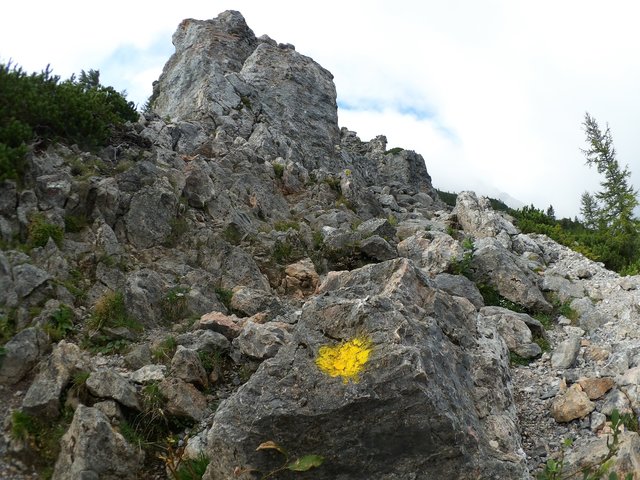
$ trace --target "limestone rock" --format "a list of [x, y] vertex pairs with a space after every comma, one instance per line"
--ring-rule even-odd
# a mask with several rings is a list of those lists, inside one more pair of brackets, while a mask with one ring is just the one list
[[373, 218], [361, 223], [357, 228], [357, 231], [365, 238], [367, 238], [375, 235], [383, 238], [388, 241], [393, 239], [396, 234], [396, 228], [391, 225], [387, 219]]
[[[275, 316], [282, 312], [282, 305], [279, 299], [269, 291], [248, 287], [239, 287], [234, 290], [230, 305], [232, 309], [245, 315], [250, 316], [262, 312], [268, 312], [271, 316]], [[295, 270], [302, 275], [299, 269]]]
[[[475, 308], [467, 301], [459, 302], [442, 291], [434, 289], [427, 278], [406, 259], [398, 259], [347, 272], [333, 272], [319, 288], [319, 294], [306, 302], [291, 342], [281, 347], [276, 357], [265, 361], [242, 388], [221, 404], [216, 412], [208, 438], [207, 450], [212, 458], [205, 479], [227, 478], [236, 466], [267, 468], [269, 458], [255, 448], [266, 438], [275, 438], [294, 455], [313, 452], [332, 460], [312, 473], [317, 480], [341, 478], [408, 478], [418, 471], [426, 478], [476, 478], [488, 476], [507, 478], [526, 478], [524, 457], [518, 454], [519, 442], [514, 409], [506, 406], [512, 402], [506, 382], [509, 375], [497, 374], [495, 367], [508, 371], [506, 349], [501, 342], [496, 352], [495, 335], [477, 333]], [[340, 377], [341, 368], [331, 369], [331, 360], [342, 344], [363, 335], [373, 343], [373, 351], [361, 367]], [[488, 447], [498, 431], [490, 424], [494, 419], [504, 429], [495, 447]], [[315, 362], [321, 352], [325, 352], [328, 371], [321, 370]], [[490, 350], [495, 361], [475, 363], [474, 357], [486, 357]], [[358, 445], [361, 438], [368, 438], [368, 448], [364, 452]], [[476, 415], [479, 410], [491, 413], [483, 420]], [[498, 402], [492, 391], [498, 391], [506, 403]], [[483, 385], [483, 391], [474, 395], [474, 385]], [[501, 422], [493, 413], [505, 415]], [[484, 368], [493, 364], [493, 371]]]
[[575, 419], [583, 418], [595, 409], [595, 404], [590, 401], [586, 393], [582, 391], [582, 387], [578, 384], [573, 384], [568, 388], [566, 392], [556, 397], [551, 406], [551, 413], [554, 419], [558, 422], [568, 422]]
[[455, 261], [459, 261], [463, 257], [464, 253], [460, 243], [447, 234], [438, 232], [432, 232], [428, 235], [432, 237], [432, 240], [422, 254], [420, 265], [428, 272], [434, 274], [438, 274], [447, 271]]
[[574, 363], [579, 352], [581, 344], [581, 339], [577, 336], [571, 336], [566, 340], [557, 345], [554, 350], [551, 359], [552, 367], [558, 369], [566, 369], [571, 367]]
[[152, 352], [150, 347], [148, 343], [144, 343], [133, 346], [130, 350], [125, 356], [124, 360], [128, 367], [132, 369], [139, 369], [143, 367], [152, 363]]
[[198, 330], [181, 334], [176, 336], [176, 342], [178, 345], [197, 352], [210, 353], [218, 353], [224, 351], [228, 351], [230, 347], [230, 342], [225, 336], [220, 333], [206, 329], [208, 330]]
[[446, 273], [437, 274], [434, 280], [435, 283], [438, 288], [452, 295], [463, 297], [467, 299], [478, 309], [484, 307], [484, 300], [476, 285], [466, 277], [461, 275], [454, 275]]
[[42, 357], [48, 352], [51, 347], [51, 342], [47, 334], [43, 332], [40, 328], [27, 328], [18, 333], [7, 342], [4, 346], [4, 354], [0, 360], [0, 383], [5, 384], [14, 384], [18, 382], [28, 374]]
[[572, 309], [576, 311], [579, 316], [578, 319], [578, 325], [587, 331], [591, 331], [594, 330], [605, 323], [606, 319], [594, 306], [590, 298], [584, 297], [572, 301], [570, 305]]
[[551, 291], [555, 292], [560, 302], [572, 301], [572, 300], [584, 297], [585, 295], [584, 287], [579, 283], [570, 279], [568, 279], [558, 275], [545, 275], [542, 280], [541, 287], [543, 291]]
[[211, 312], [202, 316], [195, 326], [199, 329], [210, 330], [224, 335], [227, 339], [231, 340], [239, 335], [243, 328], [238, 323], [238, 318], [234, 315], [227, 315], [220, 312]]
[[40, 286], [52, 278], [47, 272], [35, 266], [28, 263], [24, 263], [13, 267], [14, 288], [19, 298], [25, 298]]
[[197, 159], [188, 164], [188, 173], [186, 177], [185, 184], [182, 194], [187, 200], [190, 205], [195, 208], [204, 208], [207, 204], [215, 195], [215, 185], [209, 176], [210, 170], [204, 161]]
[[454, 211], [460, 224], [465, 232], [477, 238], [494, 237], [503, 231], [510, 235], [515, 235], [519, 233], [515, 227], [498, 213], [492, 209], [488, 200], [486, 197], [479, 197], [473, 192], [465, 191], [458, 194]]
[[22, 403], [22, 410], [29, 414], [50, 419], [56, 418], [60, 412], [60, 403], [63, 392], [70, 382], [73, 375], [88, 368], [87, 361], [83, 356], [81, 350], [74, 344], [62, 340], [56, 345], [47, 361], [41, 367], [25, 396]]
[[71, 178], [69, 174], [65, 172], [59, 172], [57, 173], [38, 176], [36, 179], [36, 192], [39, 202], [39, 206], [41, 210], [47, 210], [54, 207], [63, 208], [65, 205], [71, 191]]
[[[576, 445], [566, 456], [564, 460], [564, 472], [569, 476], [566, 478], [578, 478], [582, 477], [582, 469], [597, 464], [606, 458], [609, 452], [607, 442], [610, 441], [610, 436], [604, 436], [580, 445]], [[619, 449], [612, 459], [607, 474], [616, 473], [618, 478], [625, 478], [630, 473], [634, 479], [640, 471], [640, 436], [635, 432], [622, 432], [619, 438]]]
[[0, 215], [5, 216], [15, 215], [16, 208], [18, 204], [17, 187], [16, 182], [11, 180], [4, 180], [0, 182]]
[[541, 355], [541, 348], [533, 342], [532, 333], [525, 320], [528, 315], [511, 311], [501, 307], [489, 306], [480, 309], [480, 314], [486, 317], [496, 325], [497, 330], [503, 337], [509, 350], [524, 358], [533, 358]]
[[640, 366], [636, 366], [628, 370], [622, 375], [615, 378], [615, 382], [619, 389], [626, 395], [630, 402], [632, 408], [636, 409], [640, 408]]
[[179, 345], [176, 350], [171, 362], [170, 373], [171, 376], [181, 379], [186, 382], [199, 385], [205, 389], [208, 385], [207, 374], [198, 356], [197, 352]]
[[590, 400], [597, 400], [604, 396], [615, 384], [614, 380], [609, 377], [602, 377], [600, 378], [583, 378], [578, 381], [584, 392], [586, 393]]
[[[378, 179], [377, 183], [380, 185], [389, 185], [394, 184], [409, 188], [416, 192], [420, 192], [429, 194], [430, 198], [438, 198], [437, 194], [431, 185], [431, 178], [425, 166], [425, 160], [421, 155], [413, 151], [405, 150], [396, 153], [386, 152], [379, 156], [378, 167]], [[382, 136], [383, 140], [386, 147], [386, 138]], [[395, 199], [391, 195], [391, 199], [395, 204]]]
[[176, 195], [167, 181], [159, 181], [154, 184], [144, 188], [133, 195], [128, 211], [125, 217], [125, 223], [129, 241], [136, 247], [141, 249], [159, 245], [166, 241], [172, 231], [172, 221], [175, 217], [178, 200]]
[[164, 380], [167, 368], [165, 365], [152, 364], [150, 365], [146, 365], [133, 372], [128, 375], [128, 378], [133, 382], [140, 384], [145, 384]]
[[431, 242], [431, 237], [421, 229], [421, 230], [406, 236], [397, 246], [398, 255], [412, 260], [419, 263], [421, 262], [423, 253]]
[[280, 322], [271, 322], [264, 324], [259, 324], [252, 322], [247, 322], [239, 336], [233, 342], [233, 346], [238, 349], [241, 353], [250, 357], [261, 360], [275, 356], [280, 348], [290, 342], [291, 338], [290, 329], [292, 327], [288, 324]]
[[123, 436], [112, 427], [106, 415], [96, 408], [79, 405], [74, 414], [73, 421], [61, 441], [61, 449], [52, 478], [54, 480], [73, 480], [94, 479], [109, 480], [136, 479], [143, 464], [144, 454], [142, 450], [127, 443]]
[[552, 312], [552, 306], [547, 302], [527, 267], [520, 265], [517, 257], [496, 240], [492, 238], [486, 238], [481, 242], [477, 242], [479, 245], [473, 256], [471, 267], [474, 281], [488, 284], [497, 290], [500, 295], [513, 302], [523, 306], [530, 310], [548, 313]]
[[386, 261], [398, 257], [396, 249], [389, 244], [385, 239], [377, 235], [373, 235], [365, 239], [360, 242], [360, 251], [367, 257], [376, 261]]
[[92, 395], [101, 398], [109, 398], [115, 400], [125, 406], [139, 410], [141, 410], [140, 402], [135, 388], [126, 378], [112, 370], [100, 370], [102, 371], [93, 372], [86, 381], [86, 386]]
[[599, 409], [601, 413], [610, 416], [615, 409], [621, 414], [633, 413], [629, 399], [624, 393], [617, 388], [612, 388], [606, 395], [602, 404]]
[[201, 421], [209, 412], [207, 402], [204, 396], [192, 385], [177, 378], [168, 378], [161, 382], [159, 386], [161, 394], [167, 399], [166, 408], [167, 412], [178, 417], [187, 417], [196, 421]]
[[285, 292], [301, 298], [314, 293], [319, 283], [319, 277], [317, 272], [313, 263], [308, 257], [295, 263], [288, 265], [285, 269], [285, 278], [283, 284]]

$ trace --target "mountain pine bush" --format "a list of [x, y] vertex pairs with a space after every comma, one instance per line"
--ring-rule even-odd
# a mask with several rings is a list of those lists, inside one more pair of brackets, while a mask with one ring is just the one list
[[53, 141], [61, 141], [90, 149], [106, 145], [113, 128], [138, 119], [138, 114], [133, 103], [127, 101], [125, 95], [108, 86], [102, 86], [99, 82], [99, 72], [95, 70], [82, 71], [79, 80], [74, 76], [62, 82], [59, 76], [52, 75], [49, 67], [40, 73], [29, 74], [10, 63], [0, 65], [0, 179], [20, 179], [24, 173], [25, 163], [24, 158], [30, 144], [45, 145]]

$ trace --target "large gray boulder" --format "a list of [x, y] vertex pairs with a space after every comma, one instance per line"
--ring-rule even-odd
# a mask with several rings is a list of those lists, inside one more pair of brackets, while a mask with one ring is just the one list
[[308, 57], [301, 55], [292, 48], [283, 48], [267, 42], [260, 44], [246, 61], [240, 73], [241, 78], [254, 88], [260, 99], [261, 114], [269, 130], [277, 130], [300, 145], [301, 149], [306, 155], [299, 158], [307, 169], [317, 168], [322, 165], [322, 159], [333, 157], [335, 145], [340, 144], [340, 132], [338, 127], [336, 93], [332, 74]]
[[553, 308], [546, 300], [538, 286], [535, 274], [524, 265], [518, 257], [508, 250], [496, 238], [485, 238], [475, 244], [479, 247], [474, 252], [471, 264], [472, 277], [475, 282], [487, 284], [496, 290], [499, 294], [507, 299], [532, 311], [550, 313]]
[[506, 308], [491, 306], [480, 308], [480, 313], [496, 326], [498, 331], [504, 339], [509, 350], [524, 358], [533, 358], [539, 356], [542, 352], [540, 346], [533, 342], [533, 337], [532, 332], [527, 324], [536, 321], [526, 314], [514, 312]]
[[125, 284], [124, 293], [124, 300], [127, 313], [135, 320], [146, 326], [153, 326], [163, 323], [165, 315], [162, 308], [162, 301], [169, 288], [164, 276], [151, 269], [145, 268], [143, 269], [134, 271], [128, 274]]
[[[265, 361], [247, 383], [217, 409], [208, 437], [208, 450], [211, 460], [205, 479], [230, 478], [235, 467], [254, 467], [266, 472], [275, 467], [273, 458], [255, 448], [266, 440], [275, 439], [293, 455], [316, 454], [326, 457], [326, 463], [312, 472], [315, 480], [341, 479], [528, 478], [525, 460], [519, 452], [520, 444], [510, 387], [507, 349], [490, 323], [477, 323], [476, 309], [465, 299], [453, 297], [433, 287], [427, 277], [407, 259], [398, 259], [347, 272], [331, 272], [319, 289], [319, 295], [306, 303], [291, 342], [283, 346], [275, 357]], [[342, 359], [354, 368], [343, 369]]]
[[112, 370], [103, 370], [92, 373], [86, 381], [86, 386], [90, 393], [99, 398], [109, 398], [114, 400], [125, 406], [139, 410], [141, 410], [141, 406], [135, 386], [120, 374]]
[[44, 355], [48, 352], [51, 347], [51, 342], [47, 334], [39, 328], [28, 328], [18, 333], [4, 345], [4, 354], [0, 359], [0, 384], [15, 384], [24, 378]]
[[[257, 39], [238, 11], [225, 11], [214, 19], [203, 21], [188, 19], [182, 22], [172, 37], [176, 50], [165, 66], [161, 76], [154, 88], [154, 110], [162, 117], [169, 117], [173, 120], [197, 121], [221, 132], [232, 139], [239, 136], [247, 140], [262, 155], [287, 158], [293, 156], [304, 162], [306, 168], [318, 168], [320, 160], [334, 156], [334, 146], [340, 143], [337, 115], [336, 93], [332, 75], [311, 59], [300, 54], [290, 45], [279, 45], [267, 37]], [[201, 140], [182, 144], [194, 150], [208, 139], [204, 135]], [[182, 132], [177, 137], [196, 137], [196, 133]], [[181, 151], [178, 140], [173, 143]]]
[[454, 211], [457, 217], [458, 222], [462, 227], [465, 232], [477, 238], [494, 237], [503, 231], [510, 235], [515, 235], [519, 233], [517, 229], [511, 223], [498, 213], [492, 209], [489, 200], [485, 197], [478, 197], [474, 192], [466, 191], [458, 194]]
[[35, 266], [28, 263], [13, 266], [13, 275], [15, 290], [19, 298], [25, 298], [46, 282], [52, 279], [49, 273]]
[[165, 66], [158, 82], [154, 87], [154, 110], [162, 117], [168, 116], [173, 119], [192, 120], [208, 119], [211, 114], [221, 116], [241, 105], [241, 96], [227, 74], [239, 72], [247, 58], [252, 54], [259, 42], [239, 12], [228, 11], [211, 20], [203, 21], [191, 19], [183, 20], [173, 36], [172, 41], [176, 50]]
[[484, 300], [476, 285], [466, 277], [462, 275], [455, 275], [446, 273], [442, 273], [435, 276], [434, 280], [435, 284], [439, 289], [443, 290], [451, 295], [467, 298], [478, 310], [484, 306]]
[[42, 418], [54, 419], [60, 414], [60, 404], [63, 391], [70, 383], [74, 374], [88, 369], [88, 364], [79, 347], [63, 340], [57, 344], [49, 358], [44, 362], [22, 401], [22, 410], [29, 414]]
[[172, 233], [172, 223], [175, 219], [178, 200], [177, 196], [169, 184], [168, 179], [164, 178], [145, 188], [133, 195], [128, 211], [124, 218], [129, 242], [134, 246], [141, 249], [159, 245], [166, 241]]
[[53, 475], [52, 480], [86, 480], [90, 479], [113, 480], [137, 479], [141, 468], [143, 464], [144, 454], [143, 450], [128, 444], [124, 437], [112, 427], [107, 416], [96, 408], [79, 405], [75, 411], [72, 423], [60, 442], [61, 449]]

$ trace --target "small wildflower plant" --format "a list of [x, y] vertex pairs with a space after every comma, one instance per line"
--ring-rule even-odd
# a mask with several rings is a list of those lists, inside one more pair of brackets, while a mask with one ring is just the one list
[[345, 384], [351, 381], [357, 383], [360, 375], [369, 359], [372, 349], [372, 343], [367, 337], [356, 337], [352, 339], [335, 346], [329, 346], [327, 345], [320, 347], [315, 362], [319, 369], [324, 373], [332, 377], [341, 377]]

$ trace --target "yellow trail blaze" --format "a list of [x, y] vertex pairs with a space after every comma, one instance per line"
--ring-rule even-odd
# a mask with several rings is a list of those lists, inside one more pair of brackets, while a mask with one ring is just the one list
[[369, 358], [372, 348], [371, 342], [367, 338], [357, 337], [353, 339], [336, 346], [322, 346], [319, 350], [315, 363], [322, 372], [332, 377], [342, 377], [344, 384], [350, 380], [358, 382], [358, 375], [363, 369]]

